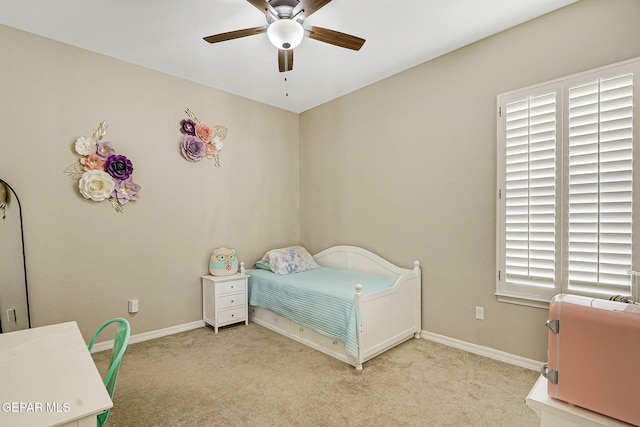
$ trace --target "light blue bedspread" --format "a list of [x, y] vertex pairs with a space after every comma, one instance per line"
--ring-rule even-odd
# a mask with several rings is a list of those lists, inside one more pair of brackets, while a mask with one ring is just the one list
[[277, 275], [267, 270], [258, 269], [249, 271], [249, 304], [264, 308], [325, 335], [344, 342], [348, 354], [357, 359], [357, 329], [354, 302], [355, 288], [356, 284], [363, 284], [362, 294], [374, 293], [391, 287], [395, 281], [394, 278], [368, 273], [325, 267], [288, 275]]

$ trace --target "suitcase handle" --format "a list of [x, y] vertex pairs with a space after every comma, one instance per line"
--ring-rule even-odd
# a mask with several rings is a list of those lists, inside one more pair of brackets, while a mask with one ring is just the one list
[[541, 367], [541, 375], [553, 384], [556, 385], [558, 382], [558, 371], [554, 370], [549, 371], [548, 368], [548, 363], [544, 363]]

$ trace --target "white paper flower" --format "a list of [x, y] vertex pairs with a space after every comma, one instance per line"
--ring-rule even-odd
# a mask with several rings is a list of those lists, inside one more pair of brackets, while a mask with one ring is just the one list
[[96, 170], [90, 170], [83, 174], [79, 181], [79, 189], [81, 194], [86, 198], [95, 201], [102, 201], [110, 197], [115, 187], [115, 183], [110, 175], [104, 171]]
[[81, 137], [76, 140], [75, 145], [75, 149], [78, 154], [83, 156], [87, 156], [91, 154], [96, 154], [96, 141], [91, 138]]
[[212, 142], [218, 151], [222, 150], [222, 149], [224, 145], [223, 141], [217, 136], [213, 138]]

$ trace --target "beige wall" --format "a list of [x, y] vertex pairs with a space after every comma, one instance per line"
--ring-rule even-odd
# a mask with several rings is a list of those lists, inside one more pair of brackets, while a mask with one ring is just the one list
[[[252, 262], [272, 246], [299, 243], [298, 115], [0, 25], [0, 176], [18, 192], [23, 210], [33, 326], [77, 320], [86, 339], [103, 321], [120, 315], [130, 320], [134, 334], [201, 320], [200, 276], [207, 273], [210, 250], [224, 244], [236, 248], [241, 260]], [[124, 214], [117, 214], [107, 202], [97, 203], [85, 200], [76, 189], [77, 184], [62, 172], [78, 158], [71, 146], [77, 137], [91, 135], [103, 119], [109, 126], [105, 140], [111, 141], [119, 152], [133, 161], [135, 182], [142, 186], [139, 201], [126, 204]], [[190, 107], [201, 120], [228, 127], [229, 132], [221, 158], [222, 166], [216, 169], [209, 159], [193, 164], [183, 159], [178, 149], [180, 120], [185, 118], [184, 107]], [[127, 299], [138, 298], [140, 310], [135, 316], [127, 314]]]
[[[496, 163], [496, 98], [497, 94], [634, 57], [640, 56], [640, 2], [636, 0], [583, 0], [572, 5], [414, 68], [304, 113], [300, 117], [301, 227], [303, 241], [312, 252], [336, 244], [352, 244], [362, 246], [407, 267], [417, 258], [423, 267], [423, 329], [428, 331], [540, 361], [546, 359], [546, 310], [500, 303], [495, 299]], [[485, 321], [475, 320], [475, 306], [485, 307]]]

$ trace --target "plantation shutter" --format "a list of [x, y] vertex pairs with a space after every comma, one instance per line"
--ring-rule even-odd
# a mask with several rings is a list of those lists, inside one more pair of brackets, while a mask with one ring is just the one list
[[556, 128], [556, 93], [552, 92], [537, 96], [531, 96], [506, 104], [505, 110], [505, 215], [504, 219], [505, 233], [505, 280], [511, 284], [554, 287], [556, 272], [556, 148], [557, 141]]
[[616, 295], [629, 295], [640, 300], [640, 239], [634, 237], [640, 235], [640, 220], [633, 220], [640, 211], [633, 189], [640, 184], [634, 178], [634, 140], [639, 138], [633, 104], [640, 98], [640, 57], [631, 60], [503, 94], [497, 97], [498, 107], [496, 261], [497, 271], [496, 292], [497, 300], [546, 308], [551, 297], [558, 293], [568, 293], [604, 298]]
[[630, 277], [628, 273], [632, 265], [632, 213], [633, 193], [632, 189], [633, 165], [633, 74], [628, 74], [612, 78], [595, 80], [591, 83], [568, 88], [568, 143], [569, 147], [568, 184], [568, 288], [572, 291], [594, 292], [606, 294], [630, 294]]

